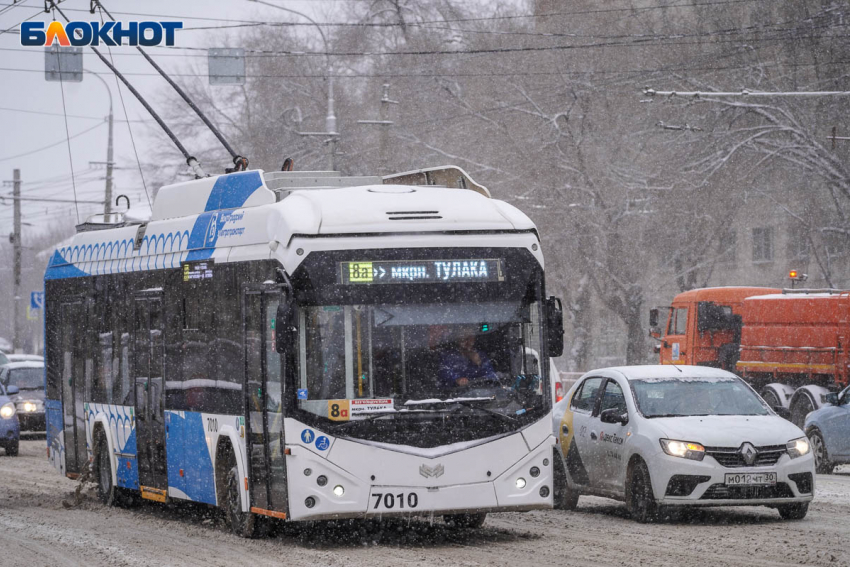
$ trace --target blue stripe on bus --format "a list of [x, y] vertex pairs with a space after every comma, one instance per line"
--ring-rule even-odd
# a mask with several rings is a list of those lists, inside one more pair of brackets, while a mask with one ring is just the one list
[[[216, 501], [214, 470], [211, 456], [207, 444], [205, 427], [201, 413], [185, 411], [182, 416], [177, 412], [168, 412], [168, 432], [166, 440], [166, 452], [168, 463], [168, 485], [182, 491], [190, 500], [215, 505]], [[180, 477], [179, 472], [182, 468], [185, 476]]]
[[[249, 171], [223, 175], [217, 178], [205, 204], [204, 212], [197, 217], [191, 231], [182, 230], [175, 233], [147, 235], [143, 238], [142, 246], [137, 255], [132, 252], [132, 240], [96, 243], [65, 248], [68, 258], [56, 250], [50, 260], [45, 275], [45, 280], [61, 279], [91, 275], [73, 265], [77, 263], [111, 260], [108, 273], [122, 273], [154, 269], [150, 265], [152, 255], [190, 250], [185, 261], [196, 261], [210, 258], [215, 250], [218, 235], [224, 224], [222, 218], [228, 210], [242, 207], [251, 195], [264, 184], [259, 171]], [[135, 261], [143, 255], [147, 256], [142, 266], [141, 260]], [[170, 247], [166, 251], [166, 244], [170, 241]], [[171, 268], [177, 267], [172, 260]], [[179, 247], [174, 250], [175, 242]]]
[[[139, 476], [137, 458], [119, 456], [117, 459], [116, 475], [117, 479], [117, 486], [124, 488], [135, 489], [139, 489]], [[134, 427], [126, 441], [122, 452], [126, 454], [136, 454], [137, 445], [136, 442], [136, 430]]]

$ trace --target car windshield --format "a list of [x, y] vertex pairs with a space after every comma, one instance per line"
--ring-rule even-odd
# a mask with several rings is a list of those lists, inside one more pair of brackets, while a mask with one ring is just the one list
[[31, 367], [27, 368], [10, 369], [9, 374], [8, 384], [17, 386], [21, 390], [39, 390], [44, 388], [44, 369], [41, 367]]
[[764, 403], [747, 385], [737, 378], [713, 378], [650, 378], [630, 381], [638, 408], [646, 418], [661, 417], [724, 415], [767, 415], [769, 411]]

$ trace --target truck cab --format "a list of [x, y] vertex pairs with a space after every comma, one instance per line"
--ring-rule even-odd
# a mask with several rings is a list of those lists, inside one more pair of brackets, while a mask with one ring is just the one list
[[650, 335], [660, 343], [655, 347], [662, 364], [703, 365], [734, 371], [738, 357], [741, 327], [741, 311], [744, 298], [782, 292], [778, 289], [758, 287], [714, 287], [687, 291], [676, 296], [671, 305], [650, 310]]

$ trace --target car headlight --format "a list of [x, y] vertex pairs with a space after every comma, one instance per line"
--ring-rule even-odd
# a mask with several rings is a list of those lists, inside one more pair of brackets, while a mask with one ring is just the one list
[[10, 419], [15, 415], [16, 411], [14, 404], [10, 402], [3, 405], [0, 409], [0, 417], [6, 419]]
[[38, 406], [36, 402], [32, 401], [25, 401], [17, 403], [17, 412], [24, 412], [29, 413], [34, 412], [38, 410]]
[[786, 444], [787, 452], [792, 459], [806, 455], [810, 450], [810, 445], [808, 439], [805, 437], [801, 437], [790, 441]]
[[671, 456], [679, 457], [699, 461], [703, 461], [705, 454], [705, 448], [700, 444], [692, 442], [666, 439], [660, 439], [660, 443], [665, 453]]

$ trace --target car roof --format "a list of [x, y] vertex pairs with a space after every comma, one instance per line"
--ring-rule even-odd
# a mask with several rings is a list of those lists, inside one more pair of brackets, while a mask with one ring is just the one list
[[6, 355], [10, 362], [31, 361], [43, 361], [44, 357], [40, 355], [30, 354], [8, 354]]
[[582, 379], [588, 376], [622, 377], [628, 380], [639, 380], [652, 378], [688, 379], [723, 378], [736, 377], [733, 373], [724, 370], [703, 366], [675, 365], [635, 365], [603, 368], [591, 371], [582, 376]]
[[29, 360], [27, 361], [23, 361], [11, 362], [4, 365], [0, 368], [5, 369], [34, 368], [44, 368], [44, 362], [36, 361]]

